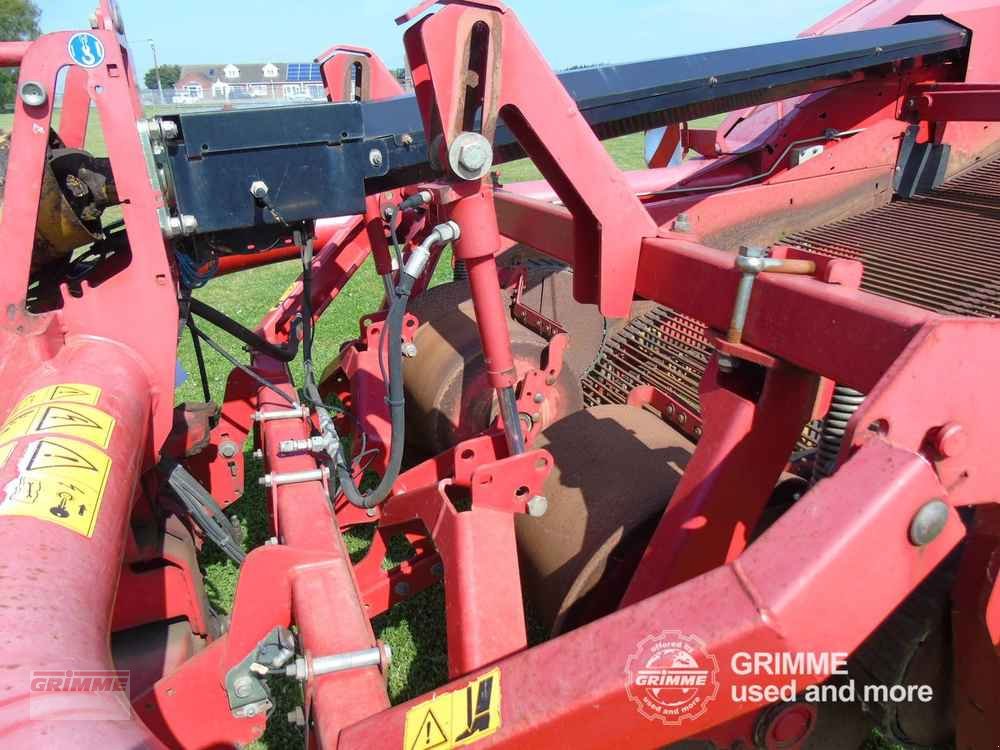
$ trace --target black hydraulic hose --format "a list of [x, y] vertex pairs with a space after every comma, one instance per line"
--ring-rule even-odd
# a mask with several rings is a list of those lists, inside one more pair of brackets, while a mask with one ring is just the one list
[[284, 363], [290, 362], [297, 357], [299, 345], [297, 333], [298, 324], [293, 324], [288, 346], [284, 347], [273, 344], [240, 324], [220, 311], [192, 297], [190, 301], [190, 312], [217, 326], [253, 349]]
[[400, 281], [393, 297], [385, 323], [389, 342], [389, 395], [387, 400], [390, 407], [391, 435], [390, 451], [386, 471], [377, 487], [364, 494], [356, 485], [350, 463], [344, 455], [333, 421], [324, 405], [316, 381], [312, 358], [313, 332], [311, 302], [311, 283], [313, 248], [311, 238], [301, 243], [303, 268], [303, 333], [302, 342], [305, 397], [316, 407], [322, 432], [328, 439], [327, 451], [333, 460], [336, 479], [346, 498], [355, 506], [366, 509], [373, 508], [387, 498], [400, 473], [405, 440], [405, 404], [402, 371], [402, 330], [408, 301], [416, 279], [400, 269]]
[[350, 468], [340, 451], [336, 467], [337, 478], [345, 496], [352, 505], [366, 509], [372, 508], [384, 501], [388, 496], [399, 475], [402, 463], [405, 437], [405, 403], [402, 370], [402, 330], [407, 306], [415, 279], [404, 272], [400, 276], [400, 281], [386, 320], [389, 355], [389, 396], [387, 400], [390, 408], [391, 433], [389, 454], [386, 471], [377, 487], [363, 494], [356, 485]]

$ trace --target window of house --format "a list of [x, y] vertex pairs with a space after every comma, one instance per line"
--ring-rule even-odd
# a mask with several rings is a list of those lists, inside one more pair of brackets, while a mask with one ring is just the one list
[[203, 89], [201, 85], [197, 83], [191, 83], [186, 85], [185, 92], [188, 96], [194, 99], [199, 99], [203, 97]]

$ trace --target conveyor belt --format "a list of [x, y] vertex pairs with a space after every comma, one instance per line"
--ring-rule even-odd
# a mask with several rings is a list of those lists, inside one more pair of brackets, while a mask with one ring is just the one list
[[864, 290], [943, 314], [1000, 318], [1000, 178], [1000, 157], [996, 157], [962, 173], [931, 192], [908, 199], [898, 199], [883, 207], [786, 238], [784, 243], [829, 256], [861, 260], [865, 269], [862, 284]]
[[[944, 314], [1000, 318], [1000, 179], [1000, 155], [962, 173], [928, 194], [896, 200], [885, 206], [785, 238], [784, 243], [829, 256], [862, 260], [865, 270], [861, 287], [867, 291]], [[597, 361], [582, 383], [587, 404], [625, 403], [631, 389], [649, 383], [667, 393], [695, 412], [700, 412], [697, 388], [711, 353], [700, 323], [661, 306], [634, 320], [607, 340]]]

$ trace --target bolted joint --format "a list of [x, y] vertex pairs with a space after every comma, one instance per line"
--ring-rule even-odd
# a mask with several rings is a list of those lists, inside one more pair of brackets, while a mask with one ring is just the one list
[[258, 410], [252, 415], [255, 422], [262, 422], [287, 419], [301, 419], [309, 417], [310, 413], [308, 405], [301, 405], [288, 409], [265, 411]]
[[326, 436], [312, 436], [312, 437], [298, 440], [294, 439], [286, 440], [282, 441], [279, 445], [279, 454], [290, 454], [302, 452], [312, 452], [317, 453], [324, 452], [332, 440]]
[[313, 481], [322, 481], [329, 478], [330, 474], [328, 467], [324, 466], [317, 469], [294, 472], [278, 473], [269, 473], [259, 478], [259, 484], [265, 487], [275, 487], [284, 485], [301, 483]]
[[944, 529], [949, 519], [950, 513], [950, 506], [940, 498], [935, 498], [921, 507], [914, 516], [911, 522], [909, 530], [910, 542], [916, 546], [924, 546], [935, 540]]
[[493, 163], [493, 149], [489, 141], [479, 133], [471, 132], [463, 132], [456, 137], [451, 144], [448, 151], [449, 164], [454, 174], [465, 180], [478, 180], [487, 175]]
[[38, 81], [28, 80], [21, 84], [19, 88], [19, 95], [25, 105], [35, 107], [44, 105], [48, 99], [47, 91], [44, 85]]
[[418, 352], [417, 346], [412, 342], [403, 342], [401, 349], [402, 355], [407, 358], [414, 358], [417, 356]]
[[548, 501], [546, 497], [541, 495], [535, 495], [527, 502], [527, 510], [529, 515], [533, 517], [542, 517], [547, 513], [548, 507]]
[[167, 238], [171, 238], [191, 236], [197, 231], [198, 225], [197, 219], [193, 215], [181, 214], [183, 215], [169, 217], [164, 228], [164, 233]]
[[249, 190], [252, 197], [256, 200], [263, 200], [267, 198], [269, 194], [269, 188], [266, 182], [262, 180], [256, 180], [251, 183]]
[[235, 442], [229, 440], [225, 440], [219, 446], [218, 451], [221, 456], [228, 459], [236, 456], [239, 449]]

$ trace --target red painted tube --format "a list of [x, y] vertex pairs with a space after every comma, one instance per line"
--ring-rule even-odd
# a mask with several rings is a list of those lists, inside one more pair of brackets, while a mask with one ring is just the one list
[[[125, 348], [101, 339], [79, 338], [70, 340], [50, 362], [36, 382], [3, 385], [20, 389], [19, 400], [32, 395], [38, 405], [29, 417], [8, 424], [7, 437], [27, 433], [0, 447], [0, 573], [3, 582], [3, 600], [0, 606], [0, 663], [0, 743], [5, 747], [161, 747], [131, 710], [127, 699], [107, 687], [114, 671], [109, 645], [109, 632], [130, 514], [150, 436], [151, 402], [149, 381], [138, 362]], [[78, 692], [60, 692], [75, 675]]]
[[451, 216], [461, 227], [461, 235], [454, 245], [455, 257], [466, 262], [476, 318], [480, 330], [486, 366], [491, 385], [498, 390], [516, 385], [516, 374], [511, 347], [507, 312], [504, 306], [495, 258], [500, 242], [492, 196], [480, 193], [461, 199], [452, 207]]
[[[349, 556], [327, 497], [326, 487], [319, 480], [278, 486], [271, 489], [275, 530], [281, 542], [288, 547], [319, 552], [329, 557], [324, 563], [299, 569], [292, 576], [293, 612], [303, 649], [312, 655], [325, 655], [369, 648], [375, 644], [375, 639], [355, 582]], [[334, 747], [343, 728], [390, 707], [384, 677], [376, 666], [316, 678], [311, 684], [315, 734], [320, 747]], [[307, 420], [293, 418], [260, 422], [261, 445], [269, 472], [283, 473], [317, 469], [316, 460], [308, 453], [281, 454], [278, 449], [282, 441], [309, 437]], [[285, 366], [259, 354], [253, 363], [270, 381], [289, 393], [294, 392]], [[263, 412], [288, 409], [288, 404], [266, 387], [258, 391], [259, 409]]]
[[26, 41], [10, 41], [8, 42], [0, 42], [0, 67], [15, 67], [19, 66], [31, 43]]

